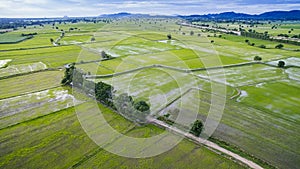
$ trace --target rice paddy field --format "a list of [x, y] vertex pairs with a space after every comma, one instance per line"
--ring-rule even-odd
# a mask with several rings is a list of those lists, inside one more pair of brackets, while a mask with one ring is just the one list
[[[14, 44], [0, 44], [0, 168], [191, 168], [248, 168], [244, 164], [219, 152], [185, 139], [171, 150], [157, 156], [141, 159], [122, 157], [109, 152], [96, 144], [82, 128], [77, 110], [81, 110], [80, 114], [93, 126], [98, 126], [103, 133], [107, 132], [97, 120], [95, 112], [100, 109], [106, 121], [117, 131], [127, 136], [139, 138], [146, 138], [163, 133], [163, 129], [150, 124], [140, 126], [127, 120], [117, 113], [99, 103], [95, 108], [91, 98], [66, 86], [60, 85], [64, 74], [64, 66], [69, 63], [76, 63], [76, 67], [94, 78], [87, 79], [96, 82], [104, 82], [113, 86], [117, 94], [128, 93], [135, 100], [145, 100], [150, 106], [153, 117], [169, 114], [169, 119], [175, 121], [179, 115], [188, 118], [194, 114], [205, 123], [209, 115], [210, 108], [214, 104], [220, 111], [222, 117], [212, 137], [229, 145], [238, 152], [243, 152], [260, 160], [255, 161], [265, 168], [299, 168], [300, 150], [299, 140], [300, 106], [300, 59], [299, 46], [284, 44], [284, 48], [275, 50], [276, 42], [218, 33], [215, 38], [212, 33], [195, 28], [180, 26], [177, 19], [157, 18], [143, 18], [133, 19], [129, 18], [117, 21], [92, 23], [81, 22], [75, 23], [58, 23], [41, 26], [29, 26], [2, 35], [12, 39], [23, 33], [37, 33], [33, 38]], [[279, 30], [273, 31], [263, 27], [256, 28], [274, 34], [294, 28], [294, 34], [299, 23], [292, 24], [282, 24]], [[60, 39], [58, 47], [50, 43], [50, 38], [55, 40], [60, 37], [62, 29], [66, 34]], [[103, 51], [114, 58], [104, 61], [101, 52]], [[278, 68], [277, 61], [285, 61], [287, 68]], [[257, 45], [251, 47], [245, 42], [245, 38]], [[261, 62], [252, 61], [255, 56], [263, 57]], [[167, 34], [172, 34], [172, 39], [168, 41]], [[265, 49], [259, 48], [261, 44], [267, 45]], [[195, 35], [189, 35], [192, 30]], [[223, 101], [225, 105], [222, 112]]]

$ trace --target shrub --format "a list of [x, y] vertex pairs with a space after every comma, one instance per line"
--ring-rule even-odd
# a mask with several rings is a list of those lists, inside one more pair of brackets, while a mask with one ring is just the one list
[[279, 61], [278, 63], [278, 67], [283, 68], [284, 68], [285, 64], [285, 62], [283, 61]]
[[256, 61], [261, 61], [263, 59], [259, 56], [255, 56], [254, 59]]
[[190, 133], [198, 137], [199, 137], [201, 133], [203, 128], [203, 124], [202, 121], [198, 120], [196, 120], [193, 124], [193, 125], [191, 129]]
[[276, 49], [280, 49], [284, 47], [284, 45], [280, 44], [279, 44], [275, 46]]

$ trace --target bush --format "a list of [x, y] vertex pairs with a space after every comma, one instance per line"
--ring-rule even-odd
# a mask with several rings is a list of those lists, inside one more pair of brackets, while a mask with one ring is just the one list
[[258, 47], [263, 48], [265, 49], [267, 47], [265, 45], [261, 45]]
[[279, 61], [278, 63], [278, 67], [283, 68], [284, 68], [285, 64], [285, 62], [283, 61]]
[[261, 61], [263, 59], [259, 56], [255, 56], [254, 59], [256, 61]]
[[190, 133], [198, 137], [199, 137], [203, 129], [203, 125], [202, 121], [198, 120], [196, 120], [193, 124], [192, 128], [191, 129]]
[[168, 34], [167, 36], [168, 40], [171, 40], [172, 38], [171, 34]]
[[279, 44], [274, 47], [277, 49], [282, 49], [284, 46], [285, 45]]

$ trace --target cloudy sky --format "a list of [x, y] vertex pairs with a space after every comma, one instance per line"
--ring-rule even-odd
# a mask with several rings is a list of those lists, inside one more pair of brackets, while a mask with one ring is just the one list
[[69, 16], [96, 16], [101, 14], [123, 12], [157, 14], [171, 15], [178, 14], [184, 15], [189, 14], [198, 14], [217, 13], [231, 11], [247, 13], [252, 14], [256, 14], [274, 10], [291, 10], [300, 9], [300, 0], [147, 0], [92, 0], [0, 0], [0, 18], [7, 17], [61, 17], [66, 15]]

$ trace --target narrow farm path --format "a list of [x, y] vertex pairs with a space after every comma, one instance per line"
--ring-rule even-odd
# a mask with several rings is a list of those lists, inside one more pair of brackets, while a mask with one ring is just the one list
[[150, 118], [152, 119], [148, 119], [150, 123], [154, 124], [167, 129], [172, 132], [179, 134], [187, 138], [197, 142], [215, 150], [225, 154], [241, 162], [254, 169], [263, 169], [262, 167], [255, 163], [254, 162], [242, 157], [241, 156], [230, 151], [221, 147], [218, 145], [212, 142], [193, 135], [189, 133], [186, 133], [178, 129], [163, 122], [154, 118]]

